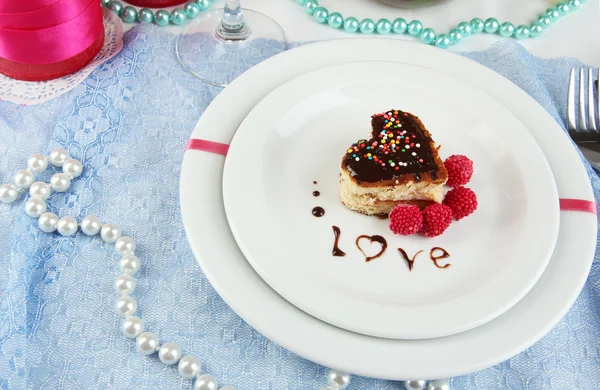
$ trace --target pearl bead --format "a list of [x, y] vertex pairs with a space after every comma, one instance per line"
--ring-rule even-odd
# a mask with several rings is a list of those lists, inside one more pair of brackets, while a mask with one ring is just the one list
[[456, 44], [460, 42], [461, 41], [463, 37], [461, 33], [458, 29], [452, 29], [448, 34], [452, 42], [452, 44]]
[[531, 30], [530, 32], [529, 26], [524, 25], [520, 25], [515, 29], [515, 33], [514, 34], [516, 39], [524, 39], [529, 37]]
[[458, 29], [463, 35], [464, 36], [468, 36], [472, 34], [473, 29], [470, 23], [466, 22], [462, 22], [458, 24]]
[[123, 8], [123, 9], [120, 16], [124, 23], [132, 23], [136, 21], [137, 19], [137, 11], [134, 7], [130, 6], [127, 6]]
[[116, 312], [122, 317], [132, 316], [136, 312], [137, 308], [137, 303], [135, 299], [129, 296], [121, 296], [116, 303]]
[[328, 20], [329, 14], [328, 10], [324, 7], [319, 7], [317, 8], [316, 8], [313, 14], [313, 16], [317, 22], [322, 24], [327, 22]]
[[366, 34], [370, 34], [374, 32], [375, 28], [375, 24], [372, 19], [366, 18], [361, 21], [359, 25], [359, 29], [361, 33]]
[[81, 162], [77, 160], [73, 159], [67, 159], [64, 163], [62, 169], [63, 173], [67, 175], [70, 179], [78, 178], [81, 174], [83, 169], [83, 166]]
[[317, 0], [306, 0], [306, 2], [304, 4], [304, 8], [307, 14], [312, 15], [314, 12], [317, 7], [318, 9], [319, 4]]
[[390, 33], [392, 29], [392, 24], [388, 19], [382, 18], [377, 23], [375, 27], [377, 33], [382, 35]]
[[194, 389], [197, 390], [216, 390], [218, 389], [218, 385], [216, 380], [212, 375], [208, 374], [204, 374], [197, 377], [194, 384]]
[[557, 8], [559, 12], [561, 15], [565, 15], [571, 11], [569, 3], [560, 3]]
[[29, 190], [29, 193], [31, 197], [37, 197], [44, 200], [48, 199], [50, 195], [51, 189], [49, 185], [45, 183], [40, 181], [41, 182], [36, 182], [32, 184]]
[[181, 358], [181, 348], [177, 344], [173, 343], [165, 343], [159, 348], [158, 355], [161, 362], [167, 365], [171, 365], [177, 363]]
[[184, 12], [185, 12], [188, 19], [192, 19], [196, 17], [199, 13], [200, 9], [198, 5], [195, 1], [189, 1], [184, 7]]
[[116, 240], [115, 245], [115, 251], [117, 254], [122, 256], [128, 253], [132, 253], [134, 252], [136, 248], [136, 244], [134, 239], [129, 237], [120, 237]]
[[444, 49], [448, 48], [451, 44], [452, 42], [449, 36], [445, 34], [440, 34], [437, 38], [435, 42], [435, 45], [440, 48]]
[[122, 331], [124, 335], [128, 338], [135, 338], [141, 334], [144, 330], [144, 324], [143, 320], [137, 317], [129, 317], [124, 320], [122, 327]]
[[56, 148], [51, 151], [49, 158], [50, 163], [56, 167], [62, 167], [62, 166], [67, 158], [69, 158], [68, 152], [64, 149], [60, 148]]
[[27, 215], [33, 218], [38, 218], [46, 212], [47, 207], [45, 202], [43, 199], [35, 197], [28, 200], [25, 205], [25, 211]]
[[473, 18], [470, 23], [472, 28], [472, 33], [480, 33], [484, 31], [484, 22], [482, 19], [478, 18]]
[[0, 202], [5, 203], [5, 204], [14, 202], [18, 197], [19, 193], [18, 189], [15, 185], [11, 184], [4, 184], [0, 186]]
[[178, 367], [179, 374], [185, 379], [192, 379], [198, 375], [200, 371], [201, 367], [201, 363], [199, 359], [194, 356], [190, 355], [184, 355], [179, 362]]
[[19, 170], [14, 176], [14, 183], [18, 188], [23, 189], [27, 189], [32, 185], [34, 181], [34, 177], [32, 173], [30, 171], [26, 170]]
[[133, 275], [137, 273], [141, 267], [141, 263], [138, 257], [131, 253], [122, 257], [120, 261], [120, 268], [123, 273], [127, 275]]
[[81, 224], [81, 231], [85, 234], [89, 236], [91, 236], [95, 235], [99, 233], [101, 228], [101, 223], [99, 219], [97, 217], [93, 216], [87, 216], [82, 219]]
[[515, 29], [514, 25], [510, 22], [505, 22], [501, 24], [499, 31], [499, 33], [502, 37], [507, 38], [511, 37], [514, 33]]
[[344, 30], [347, 32], [353, 33], [357, 31], [359, 27], [359, 23], [357, 19], [353, 17], [350, 17], [345, 20], [344, 25]]
[[174, 9], [171, 14], [171, 22], [176, 25], [182, 25], [187, 19], [187, 17], [185, 13], [182, 9]]
[[154, 16], [153, 11], [147, 8], [144, 8], [139, 10], [138, 14], [138, 18], [140, 22], [145, 23], [152, 23], [154, 20]]
[[156, 11], [155, 18], [155, 23], [159, 26], [166, 26], [169, 24], [171, 15], [170, 14], [170, 13], [166, 11], [161, 9], [161, 10]]
[[499, 23], [497, 19], [493, 18], [487, 18], [484, 24], [484, 31], [487, 33], [495, 33], [498, 31], [499, 27]]
[[330, 27], [338, 29], [339, 28], [343, 25], [344, 21], [344, 20], [341, 14], [337, 12], [334, 12], [329, 15], [328, 23]]
[[426, 385], [426, 381], [424, 380], [413, 380], [411, 381], [405, 381], [404, 384], [406, 390], [422, 390], [424, 389]]
[[40, 230], [46, 233], [51, 233], [56, 231], [59, 218], [55, 214], [50, 212], [46, 212], [39, 217], [38, 224]]
[[48, 159], [44, 156], [40, 154], [35, 154], [31, 156], [30, 156], [27, 163], [28, 167], [28, 169], [32, 172], [38, 173], [42, 172], [47, 168], [48, 164]]
[[429, 390], [450, 390], [449, 380], [445, 379], [436, 379], [438, 380], [433, 380], [428, 382], [426, 389]]
[[397, 34], [401, 34], [405, 33], [408, 27], [408, 25], [404, 18], [398, 18], [393, 21], [392, 26], [392, 31]]
[[412, 20], [408, 25], [407, 32], [408, 30], [409, 35], [416, 37], [420, 35], [423, 29], [423, 24], [418, 20]]
[[528, 35], [532, 38], [538, 37], [543, 31], [543, 27], [537, 23], [533, 23], [531, 26], [530, 31], [530, 35]]
[[210, 4], [211, 4], [211, 0], [197, 0], [198, 5], [201, 11], [203, 11], [209, 8]]
[[57, 192], [64, 192], [70, 187], [71, 181], [68, 176], [63, 173], [57, 173], [52, 176], [52, 177], [50, 181], [50, 185], [53, 190]]
[[549, 17], [545, 15], [540, 15], [542, 16], [538, 17], [538, 24], [539, 24], [544, 28], [548, 27], [552, 22], [550, 18]]
[[109, 9], [119, 16], [120, 16], [123, 9], [123, 6], [119, 1], [113, 0], [109, 3], [108, 7]]
[[67, 216], [62, 218], [58, 221], [57, 228], [58, 231], [61, 235], [66, 236], [71, 236], [75, 234], [77, 232], [78, 228], [77, 222], [74, 218], [70, 216]]
[[569, 3], [572, 8], [575, 9], [580, 7], [582, 3], [580, 0], [570, 0]]
[[137, 351], [143, 355], [147, 356], [155, 353], [157, 348], [159, 344], [157, 336], [151, 332], [144, 332], [139, 335], [136, 340], [136, 347]]
[[434, 42], [435, 42], [437, 36], [434, 30], [430, 28], [427, 28], [423, 30], [423, 31], [420, 38], [423, 43], [430, 44]]
[[136, 286], [136, 280], [130, 276], [125, 274], [118, 277], [115, 282], [115, 288], [116, 292], [123, 296], [131, 294], [134, 290]]
[[557, 19], [561, 16], [559, 12], [556, 8], [551, 8], [546, 11], [546, 15], [550, 18], [551, 21], [555, 21]]
[[100, 2], [102, 6], [107, 7], [108, 7], [109, 4], [111, 0], [101, 0]]
[[110, 243], [114, 243], [121, 235], [121, 230], [119, 226], [115, 224], [106, 224], [102, 226], [101, 231], [101, 237], [105, 242]]
[[327, 373], [327, 381], [329, 385], [337, 389], [343, 390], [349, 385], [351, 377], [350, 374], [343, 372], [330, 369]]

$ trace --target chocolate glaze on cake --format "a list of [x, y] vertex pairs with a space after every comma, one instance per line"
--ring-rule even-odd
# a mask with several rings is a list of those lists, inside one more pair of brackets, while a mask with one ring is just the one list
[[438, 170], [432, 149], [434, 144], [428, 132], [416, 116], [399, 110], [391, 110], [384, 113], [372, 115], [372, 134], [370, 140], [360, 140], [349, 147], [342, 164], [358, 182], [378, 182], [384, 180], [391, 180], [403, 175], [412, 174], [415, 181], [420, 181], [423, 173], [429, 172], [431, 179], [436, 180]]

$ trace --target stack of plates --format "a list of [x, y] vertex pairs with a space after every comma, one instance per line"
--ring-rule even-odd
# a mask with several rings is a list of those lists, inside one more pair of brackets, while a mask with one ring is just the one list
[[[568, 138], [554, 120], [527, 94], [494, 72], [463, 57], [426, 46], [394, 40], [355, 39], [314, 44], [289, 51], [265, 61], [238, 78], [213, 101], [196, 126], [192, 138], [231, 144], [227, 157], [201, 152], [187, 152], [181, 173], [181, 206], [186, 232], [199, 264], [217, 291], [240, 316], [267, 337], [295, 353], [323, 365], [361, 375], [390, 379], [438, 378], [464, 374], [496, 364], [524, 350], [548, 332], [568, 310], [585, 282], [595, 250], [596, 218], [590, 214], [559, 211], [559, 198], [594, 199], [586, 172]], [[418, 115], [441, 146], [441, 157], [464, 153], [474, 161], [475, 172], [469, 186], [478, 194], [479, 208], [475, 214], [454, 224], [441, 236], [434, 238], [393, 236], [385, 221], [351, 212], [338, 201], [339, 164], [349, 144], [369, 134], [371, 114], [400, 108]], [[438, 269], [430, 259], [430, 250], [440, 246], [450, 253], [450, 268]], [[367, 263], [361, 249], [368, 255], [382, 251], [381, 243], [355, 240], [362, 235], [386, 237], [387, 248], [380, 257]], [[347, 256], [332, 257], [333, 225], [341, 229], [339, 245]], [[397, 249], [402, 247], [411, 257], [422, 249], [411, 272]], [[326, 213], [318, 219], [311, 212], [318, 205]]]

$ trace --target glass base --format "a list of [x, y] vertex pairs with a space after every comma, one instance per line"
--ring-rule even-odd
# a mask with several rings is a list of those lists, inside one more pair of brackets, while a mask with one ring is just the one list
[[203, 81], [212, 85], [224, 87], [245, 71], [265, 59], [286, 50], [287, 46], [286, 36], [282, 28], [271, 18], [261, 13], [246, 9], [242, 9], [245, 20], [245, 30], [238, 34], [224, 34], [221, 27], [222, 8], [202, 14], [188, 23], [177, 40], [176, 47], [176, 54], [179, 61], [187, 71]]

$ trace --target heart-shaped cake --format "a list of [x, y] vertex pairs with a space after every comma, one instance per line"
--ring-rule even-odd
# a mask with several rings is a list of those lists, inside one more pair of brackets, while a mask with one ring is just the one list
[[368, 215], [387, 216], [394, 207], [401, 203], [414, 204], [423, 207], [434, 202], [440, 203], [443, 199], [443, 187], [447, 180], [448, 175], [443, 163], [438, 154], [439, 148], [432, 139], [431, 135], [417, 116], [400, 110], [390, 110], [383, 113], [373, 115], [371, 121], [372, 129], [371, 138], [357, 141], [348, 148], [342, 160], [340, 182], [340, 197], [343, 204], [350, 209]]

